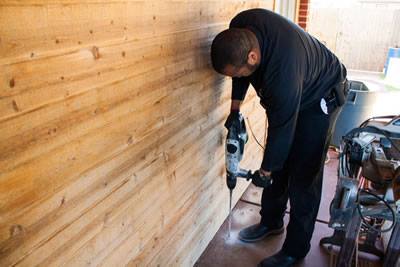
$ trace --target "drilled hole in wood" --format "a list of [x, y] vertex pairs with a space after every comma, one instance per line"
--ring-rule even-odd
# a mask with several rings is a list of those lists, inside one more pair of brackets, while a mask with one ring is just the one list
[[10, 88], [13, 88], [15, 85], [15, 80], [13, 77], [11, 80], [10, 78], [9, 84]]
[[31, 58], [34, 57], [34, 53], [32, 52], [30, 55]]
[[99, 59], [100, 57], [99, 48], [95, 46], [92, 47], [92, 52], [94, 59]]

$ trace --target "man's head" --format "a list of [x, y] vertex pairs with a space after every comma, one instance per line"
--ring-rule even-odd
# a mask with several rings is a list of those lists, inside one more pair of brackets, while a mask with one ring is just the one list
[[260, 62], [261, 55], [258, 41], [254, 33], [246, 29], [230, 28], [218, 34], [213, 41], [211, 48], [211, 57], [213, 68], [220, 73], [232, 77], [242, 77], [251, 75], [257, 68]]

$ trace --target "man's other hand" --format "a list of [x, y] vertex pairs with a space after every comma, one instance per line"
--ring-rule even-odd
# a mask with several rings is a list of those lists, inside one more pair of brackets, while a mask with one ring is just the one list
[[228, 130], [230, 129], [234, 121], [238, 121], [239, 120], [240, 112], [237, 110], [232, 110], [227, 119], [224, 125]]
[[[252, 179], [252, 183], [258, 187], [266, 188], [272, 184], [272, 180], [270, 176], [270, 172], [264, 171], [261, 169], [257, 171], [256, 171], [253, 176]], [[263, 173], [260, 172], [263, 171]]]

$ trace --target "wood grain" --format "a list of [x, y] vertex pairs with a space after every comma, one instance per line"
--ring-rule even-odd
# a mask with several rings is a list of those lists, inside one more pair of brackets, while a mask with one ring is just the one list
[[396, 47], [400, 46], [400, 36], [399, 32], [400, 18], [400, 10], [390, 6], [374, 8], [361, 6], [356, 8], [314, 8], [311, 6], [307, 28], [310, 33], [314, 35], [331, 49], [349, 69], [364, 70], [371, 71], [382, 72], [386, 61], [389, 47]]
[[[213, 37], [226, 27], [232, 17], [239, 11], [254, 7], [272, 8], [272, 1], [204, 0], [133, 1], [69, 0], [5, 0], [0, 2], [0, 266], [99, 266], [190, 266], [194, 263], [227, 216], [228, 194], [225, 183], [223, 142], [226, 134], [223, 126], [230, 104], [230, 81], [214, 72], [209, 63], [209, 49]], [[243, 113], [249, 117], [253, 131], [261, 141], [265, 128], [265, 115], [255, 95], [251, 90], [243, 106]], [[252, 139], [247, 146], [243, 167], [259, 168], [262, 151]], [[240, 181], [234, 193], [235, 203], [247, 185], [247, 182]]]

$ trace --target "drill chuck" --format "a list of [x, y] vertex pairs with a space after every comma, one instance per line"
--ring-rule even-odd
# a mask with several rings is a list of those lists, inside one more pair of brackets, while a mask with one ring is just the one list
[[233, 190], [236, 186], [237, 180], [236, 176], [231, 174], [228, 171], [227, 176], [227, 187], [231, 190]]

